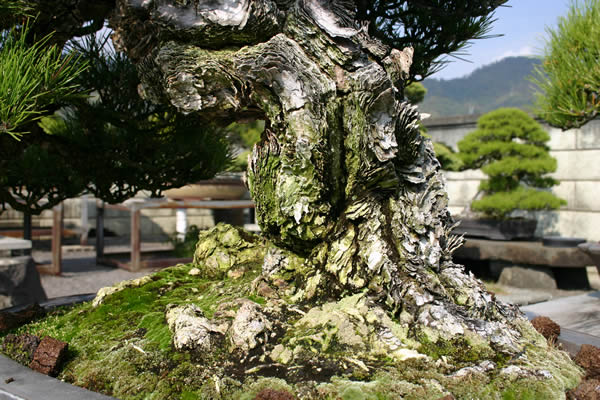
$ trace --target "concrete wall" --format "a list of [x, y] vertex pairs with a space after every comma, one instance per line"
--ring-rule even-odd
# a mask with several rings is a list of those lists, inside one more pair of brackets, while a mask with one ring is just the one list
[[[538, 235], [557, 235], [585, 238], [589, 240], [600, 240], [600, 118], [588, 123], [581, 128], [562, 131], [542, 123], [551, 136], [549, 144], [551, 155], [559, 161], [557, 171], [551, 175], [561, 183], [552, 189], [555, 194], [567, 201], [567, 205], [556, 211], [528, 213], [538, 219]], [[478, 191], [479, 182], [487, 177], [478, 169], [461, 172], [446, 172], [449, 197], [450, 211], [454, 215], [461, 213]], [[426, 120], [425, 125], [433, 140], [443, 142], [456, 150], [458, 141], [465, 135], [475, 129], [477, 116], [467, 116]]]

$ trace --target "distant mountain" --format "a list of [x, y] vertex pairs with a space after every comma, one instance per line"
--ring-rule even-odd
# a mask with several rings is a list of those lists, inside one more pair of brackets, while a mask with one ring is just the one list
[[428, 91], [423, 102], [419, 106], [420, 111], [430, 114], [434, 117], [474, 114], [481, 114], [502, 107], [516, 107], [529, 111], [533, 104], [534, 94], [533, 85], [527, 80], [541, 60], [530, 57], [508, 57], [494, 63], [481, 67], [464, 77], [448, 80], [426, 79], [422, 82]]

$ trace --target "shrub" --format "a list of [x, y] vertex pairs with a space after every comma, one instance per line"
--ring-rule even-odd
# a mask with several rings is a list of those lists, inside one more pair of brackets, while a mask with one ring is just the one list
[[559, 182], [544, 174], [556, 171], [557, 162], [548, 152], [548, 148], [545, 143], [549, 140], [549, 135], [534, 119], [519, 109], [504, 108], [487, 113], [478, 120], [477, 129], [464, 137], [458, 144], [460, 156], [466, 168], [480, 168], [489, 178], [481, 183], [480, 190], [484, 191], [484, 197], [472, 202], [471, 208], [496, 218], [506, 218], [513, 210], [545, 210], [556, 209], [567, 203], [549, 192], [550, 188]]

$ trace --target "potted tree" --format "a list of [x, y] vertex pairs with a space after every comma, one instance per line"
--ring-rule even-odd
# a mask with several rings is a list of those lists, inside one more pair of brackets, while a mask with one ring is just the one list
[[515, 108], [503, 108], [485, 114], [478, 120], [477, 129], [464, 137], [458, 144], [460, 156], [466, 168], [480, 168], [489, 178], [481, 182], [480, 191], [470, 206], [472, 210], [483, 214], [486, 218], [474, 220], [467, 218], [463, 219], [461, 230], [466, 233], [477, 236], [486, 236], [492, 239], [525, 239], [533, 237], [537, 223], [535, 219], [514, 218], [514, 211], [519, 210], [553, 210], [567, 203], [548, 190], [559, 182], [546, 175], [556, 170], [557, 160], [550, 156], [546, 143], [549, 139], [549, 134], [536, 121], [523, 111]]

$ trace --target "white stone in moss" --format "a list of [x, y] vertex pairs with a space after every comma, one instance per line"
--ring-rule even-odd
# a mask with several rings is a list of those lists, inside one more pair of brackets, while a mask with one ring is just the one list
[[213, 346], [217, 335], [224, 335], [228, 327], [227, 323], [220, 325], [215, 324], [203, 316], [201, 309], [192, 303], [184, 306], [177, 306], [172, 304], [167, 306], [166, 313], [166, 321], [173, 335], [173, 344], [177, 350], [198, 350], [209, 351]]
[[123, 281], [113, 286], [101, 288], [98, 292], [92, 303], [93, 307], [96, 307], [103, 303], [106, 298], [114, 293], [119, 292], [127, 288], [132, 288], [139, 287], [151, 281], [152, 281], [152, 277], [148, 275], [142, 277], [130, 280]]
[[230, 344], [230, 350], [239, 349], [246, 352], [254, 348], [260, 343], [266, 341], [271, 325], [267, 316], [261, 310], [260, 306], [251, 301], [245, 301], [238, 310], [227, 334]]
[[273, 361], [279, 362], [283, 364], [288, 364], [293, 358], [293, 353], [290, 349], [286, 347], [281, 344], [277, 344], [272, 350], [270, 356]]
[[482, 374], [490, 371], [496, 368], [496, 365], [493, 361], [485, 360], [476, 366], [463, 368], [455, 372], [452, 376], [459, 377], [465, 376], [471, 374], [477, 373]]
[[188, 273], [189, 275], [194, 276], [200, 275], [201, 271], [197, 268], [195, 267], [191, 269]]
[[422, 354], [415, 350], [407, 348], [401, 348], [390, 353], [390, 357], [399, 361], [402, 361], [410, 359], [417, 359], [421, 358], [425, 359], [428, 358], [426, 355]]

